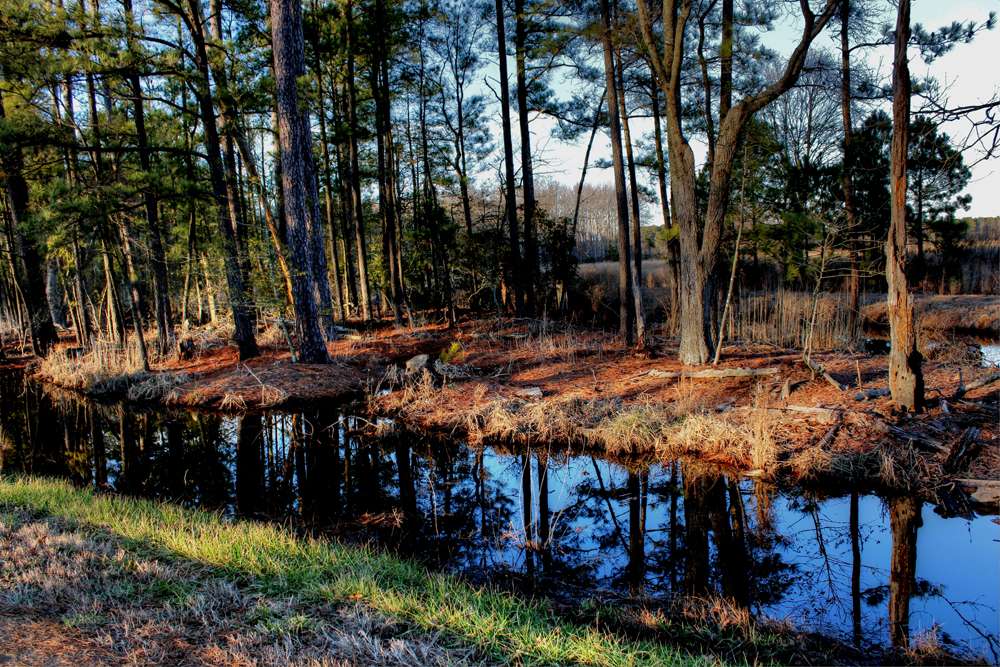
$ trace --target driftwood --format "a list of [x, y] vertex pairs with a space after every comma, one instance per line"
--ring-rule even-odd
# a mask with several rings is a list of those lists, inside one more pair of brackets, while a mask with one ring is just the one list
[[662, 379], [693, 378], [697, 379], [716, 378], [750, 377], [771, 376], [778, 374], [779, 369], [775, 367], [768, 368], [712, 368], [693, 371], [665, 371], [658, 369], [652, 369], [640, 374]]
[[964, 468], [979, 450], [981, 445], [979, 441], [980, 429], [974, 427], [970, 427], [964, 431], [961, 438], [952, 445], [943, 464], [945, 472], [950, 473], [954, 473]]
[[985, 377], [970, 383], [966, 385], [960, 381], [959, 387], [953, 395], [952, 398], [953, 401], [957, 400], [969, 391], [1000, 381], [1000, 370]]
[[846, 385], [843, 385], [834, 378], [820, 365], [815, 363], [810, 358], [803, 357], [802, 361], [807, 368], [814, 373], [821, 376], [829, 383], [840, 391], [846, 390]]

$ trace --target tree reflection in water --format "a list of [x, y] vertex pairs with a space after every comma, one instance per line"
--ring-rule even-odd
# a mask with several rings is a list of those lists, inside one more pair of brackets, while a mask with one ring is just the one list
[[[480, 582], [534, 591], [570, 602], [607, 593], [638, 596], [648, 605], [667, 604], [679, 594], [724, 596], [740, 607], [841, 635], [859, 646], [878, 641], [908, 647], [914, 634], [938, 622], [952, 638], [985, 645], [979, 634], [996, 635], [997, 573], [966, 573], [958, 566], [936, 572], [934, 583], [918, 578], [917, 533], [922, 524], [920, 501], [906, 498], [887, 499], [888, 513], [879, 510], [879, 499], [854, 493], [841, 498], [789, 496], [762, 485], [673, 463], [627, 469], [607, 461], [536, 448], [506, 451], [433, 441], [398, 430], [378, 439], [361, 435], [362, 421], [330, 410], [229, 416], [152, 412], [46, 394], [38, 386], [0, 378], [0, 470], [66, 476], [82, 484], [214, 509], [236, 516], [285, 522], [303, 531], [350, 541], [371, 542]], [[972, 607], [943, 597], [953, 588], [961, 590], [968, 576], [993, 577], [978, 586], [993, 596]], [[985, 538], [972, 545], [950, 545], [968, 556], [978, 549], [997, 549], [996, 542]], [[967, 523], [981, 534], [993, 535], [986, 517]], [[952, 609], [957, 608], [976, 628], [968, 627]], [[913, 615], [913, 600], [921, 599], [921, 614]], [[935, 526], [952, 525], [935, 516]]]

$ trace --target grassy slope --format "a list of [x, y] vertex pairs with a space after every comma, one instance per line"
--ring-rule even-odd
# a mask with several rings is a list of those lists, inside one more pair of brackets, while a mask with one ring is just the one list
[[634, 641], [561, 620], [542, 602], [522, 600], [510, 594], [478, 589], [447, 575], [430, 573], [415, 564], [361, 548], [299, 538], [281, 527], [255, 522], [227, 522], [210, 513], [184, 509], [177, 506], [78, 490], [64, 482], [35, 478], [0, 479], [0, 506], [16, 506], [112, 533], [131, 549], [168, 558], [183, 558], [208, 566], [229, 578], [268, 594], [294, 594], [319, 601], [359, 600], [374, 609], [427, 630], [442, 631], [457, 643], [476, 646], [489, 659], [527, 664], [658, 665], [719, 664], [718, 658], [694, 655], [668, 646]]

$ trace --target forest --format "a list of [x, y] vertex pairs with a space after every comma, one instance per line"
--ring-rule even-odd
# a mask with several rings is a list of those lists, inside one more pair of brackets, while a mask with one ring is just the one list
[[[998, 552], [986, 526], [1000, 504], [1000, 209], [988, 183], [1000, 152], [1000, 78], [962, 66], [981, 89], [974, 98], [939, 64], [997, 38], [990, 4], [945, 8], [900, 0], [29, 0], [0, 0], [0, 562], [0, 624], [16, 661], [38, 665], [51, 656], [33, 640], [54, 617], [61, 623], [51, 649], [72, 663], [183, 662], [194, 658], [156, 633], [93, 643], [95, 627], [182, 624], [189, 646], [214, 646], [205, 663], [326, 664], [666, 664], [766, 662], [996, 662], [1000, 627], [975, 605], [1000, 606], [996, 588], [979, 603], [947, 597], [967, 582], [918, 569], [916, 531], [939, 535], [931, 513], [970, 525], [968, 559]], [[786, 606], [804, 563], [784, 567], [782, 524], [800, 515], [812, 524], [830, 592], [805, 595], [829, 613], [845, 600], [842, 619], [817, 628]], [[201, 623], [136, 610], [191, 595], [160, 581], [123, 597], [100, 592], [108, 581], [134, 581], [104, 557], [119, 548], [229, 610]], [[13, 594], [49, 578], [33, 555], [45, 541], [66, 539], [101, 564], [92, 575], [59, 564], [85, 583], [53, 617], [49, 593]], [[891, 544], [882, 580], [861, 583], [865, 526]], [[819, 510], [841, 505], [849, 524], [832, 567]], [[222, 582], [239, 582], [241, 602], [212, 597]], [[647, 527], [669, 506], [668, 541]], [[258, 606], [248, 626], [224, 604]], [[933, 623], [911, 622], [911, 606], [925, 603]], [[475, 550], [491, 559], [481, 577], [470, 563]], [[227, 648], [211, 642], [221, 626], [236, 637]], [[835, 584], [833, 568], [849, 561], [846, 585]], [[74, 621], [92, 607], [112, 621]], [[610, 573], [586, 560], [588, 549], [606, 558]], [[545, 593], [549, 581], [579, 591]]]

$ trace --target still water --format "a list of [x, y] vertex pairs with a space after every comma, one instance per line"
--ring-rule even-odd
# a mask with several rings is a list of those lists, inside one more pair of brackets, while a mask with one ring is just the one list
[[654, 606], [666, 604], [674, 594], [723, 594], [762, 617], [782, 620], [862, 646], [906, 643], [929, 633], [996, 662], [1000, 646], [1000, 528], [994, 516], [945, 517], [919, 500], [849, 493], [833, 496], [791, 494], [754, 481], [695, 471], [681, 462], [632, 470], [579, 453], [541, 449], [514, 452], [430, 441], [404, 432], [378, 438], [358, 435], [367, 422], [335, 409], [233, 416], [199, 413], [143, 411], [132, 406], [102, 405], [48, 392], [10, 372], [0, 376], [0, 471], [63, 476], [85, 485], [220, 511], [227, 515], [280, 521], [302, 530], [350, 541], [373, 543], [469, 579], [555, 599], [569, 605], [594, 598]]

